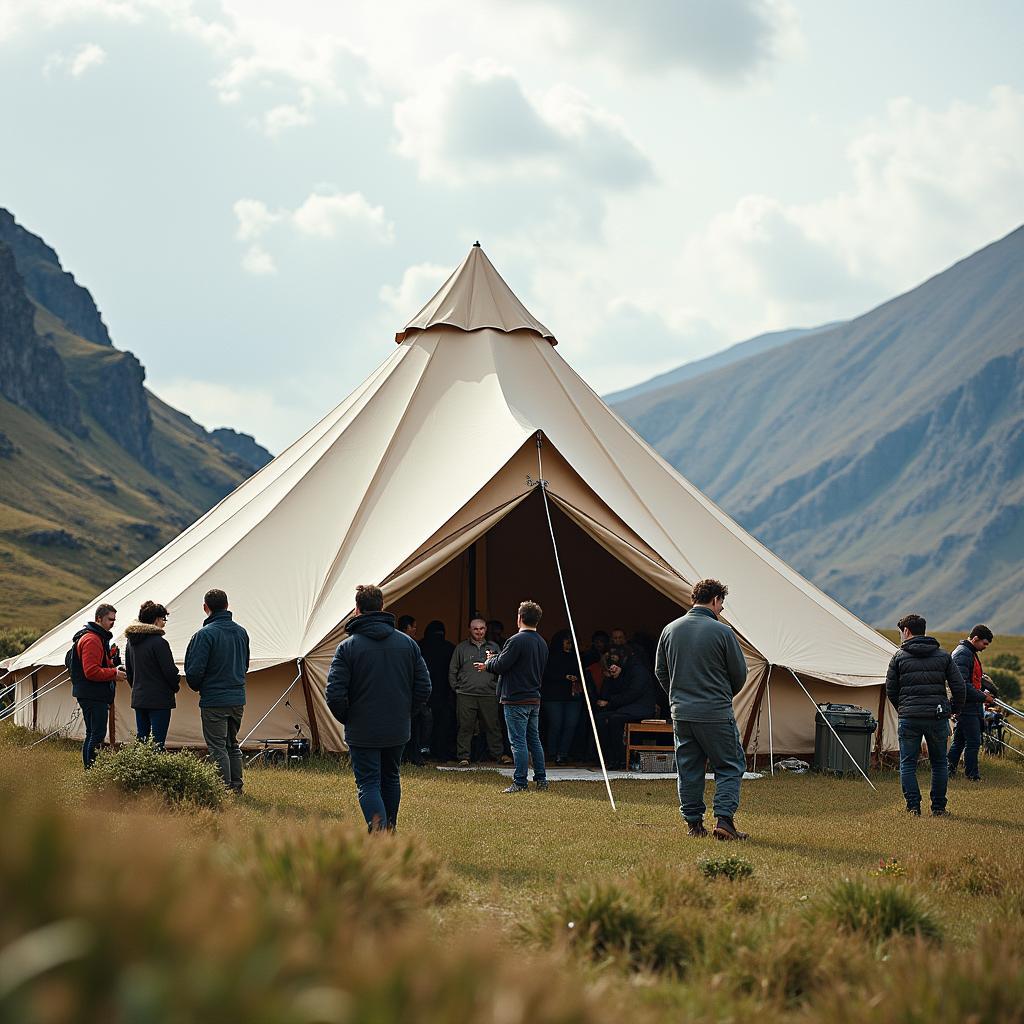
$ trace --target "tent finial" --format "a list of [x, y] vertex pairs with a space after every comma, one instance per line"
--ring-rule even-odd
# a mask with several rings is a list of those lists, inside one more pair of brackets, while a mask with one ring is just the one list
[[478, 248], [480, 248], [481, 244], [479, 240], [478, 240], [473, 243], [473, 247]]

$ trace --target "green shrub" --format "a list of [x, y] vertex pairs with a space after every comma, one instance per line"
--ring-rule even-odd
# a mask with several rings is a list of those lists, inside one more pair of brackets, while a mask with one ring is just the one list
[[524, 936], [546, 947], [568, 946], [595, 962], [610, 960], [630, 969], [659, 971], [679, 976], [683, 974], [700, 953], [703, 942], [701, 919], [691, 913], [682, 920], [680, 914], [670, 915], [646, 893], [612, 883], [590, 883], [561, 893], [551, 906], [542, 907], [522, 929]]
[[218, 808], [223, 802], [225, 790], [221, 776], [216, 766], [187, 750], [174, 753], [162, 751], [148, 740], [142, 743], [133, 743], [115, 750], [102, 750], [86, 777], [87, 786], [96, 791], [117, 791], [130, 794], [159, 794], [170, 804], [193, 804], [201, 807]]
[[845, 931], [860, 934], [870, 941], [881, 942], [895, 935], [916, 935], [933, 942], [941, 940], [941, 928], [931, 913], [920, 899], [903, 886], [890, 884], [872, 884], [846, 879], [833, 886], [826, 895], [821, 913]]
[[26, 627], [16, 627], [0, 629], [0, 660], [16, 656], [24, 651], [41, 635], [40, 631]]
[[706, 878], [713, 879], [723, 877], [731, 881], [752, 876], [755, 870], [751, 863], [736, 855], [730, 855], [722, 857], [707, 857], [698, 862], [699, 869]]
[[1022, 669], [1022, 665], [1020, 657], [1014, 653], [1004, 652], [993, 657], [990, 661], [990, 666], [994, 668], [1007, 670], [1014, 673], [1020, 673]]
[[1021, 686], [1018, 677], [1010, 670], [999, 668], [992, 668], [988, 673], [994, 684], [998, 687], [1000, 699], [1011, 703], [1019, 700], [1021, 696]]

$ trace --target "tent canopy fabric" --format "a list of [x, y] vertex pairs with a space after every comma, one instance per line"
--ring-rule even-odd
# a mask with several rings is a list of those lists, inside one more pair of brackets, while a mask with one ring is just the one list
[[[179, 663], [201, 616], [204, 591], [215, 586], [227, 590], [235, 616], [250, 632], [254, 673], [302, 661], [308, 703], [317, 717], [329, 718], [321, 696], [327, 668], [352, 607], [356, 584], [380, 582], [391, 605], [439, 572], [506, 519], [519, 523], [542, 470], [550, 496], [565, 521], [683, 611], [690, 606], [690, 585], [710, 575], [731, 585], [725, 618], [738, 633], [751, 665], [751, 677], [736, 706], [749, 717], [761, 706], [755, 692], [772, 665], [836, 687], [866, 689], [863, 698], [873, 709], [894, 646], [757, 542], [668, 464], [606, 406], [555, 350], [553, 336], [521, 304], [477, 245], [459, 268], [400, 335], [400, 344], [366, 381], [308, 432], [156, 554], [7, 664], [20, 675], [43, 666], [60, 666], [75, 631], [101, 600], [119, 606], [122, 629], [143, 599], [159, 600], [171, 610], [166, 636]], [[538, 559], [552, 557], [546, 533], [522, 541]], [[813, 737], [813, 711], [808, 702], [805, 726], [794, 727], [794, 736]], [[336, 724], [324, 720], [322, 731], [335, 746]], [[886, 748], [895, 747], [895, 721], [886, 727]]]

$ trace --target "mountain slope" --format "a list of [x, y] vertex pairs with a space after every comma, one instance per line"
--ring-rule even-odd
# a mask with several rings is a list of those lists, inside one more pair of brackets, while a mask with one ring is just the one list
[[818, 334], [837, 325], [833, 323], [813, 328], [796, 328], [765, 333], [735, 344], [710, 356], [689, 362], [631, 387], [604, 396], [605, 401], [613, 405], [675, 385], [709, 372], [720, 369], [739, 361], [782, 346], [800, 338]]
[[620, 403], [616, 409], [672, 463], [770, 547], [870, 622], [889, 623], [906, 610], [920, 610], [936, 627], [962, 628], [984, 618], [1003, 631], [1024, 631], [1024, 593], [1019, 555], [1024, 539], [1024, 227], [901, 296], [855, 320], [707, 375]]
[[[154, 552], [272, 457], [251, 438], [222, 428], [215, 436], [144, 389], [144, 368], [132, 354], [79, 335], [30, 291], [7, 244], [0, 240], [0, 627], [21, 625], [47, 629]], [[23, 249], [52, 254], [41, 240], [22, 241]], [[91, 319], [73, 304], [86, 323]]]

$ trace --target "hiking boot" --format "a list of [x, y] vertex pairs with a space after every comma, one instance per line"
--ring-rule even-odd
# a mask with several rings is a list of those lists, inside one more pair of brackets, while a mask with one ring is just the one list
[[522, 786], [514, 783], [502, 791], [505, 794], [513, 794], [522, 793], [527, 791], [527, 786]]
[[701, 820], [695, 821], [687, 822], [687, 835], [691, 837], [700, 838], [704, 838], [708, 836], [708, 831]]
[[463, 759], [459, 760], [458, 765], [460, 767], [470, 767], [470, 763], [469, 759]]
[[514, 763], [513, 758], [508, 755], [503, 755], [500, 757], [499, 762], [504, 765], [509, 765]]
[[919, 806], [907, 806], [906, 811], [909, 815], [916, 816], [921, 816], [921, 810]]
[[732, 818], [722, 817], [718, 817], [715, 828], [712, 833], [715, 839], [722, 841], [732, 841], [745, 840], [749, 838], [748, 834], [740, 831], [736, 827]]
[[540, 781], [535, 781], [534, 783], [535, 789], [541, 791], [545, 791], [549, 789], [549, 784], [547, 780], [542, 780]]
[[[931, 814], [934, 817], [951, 817], [951, 813], [946, 809], [942, 808], [943, 809], [932, 809]], [[919, 810], [917, 814], [920, 814]]]

